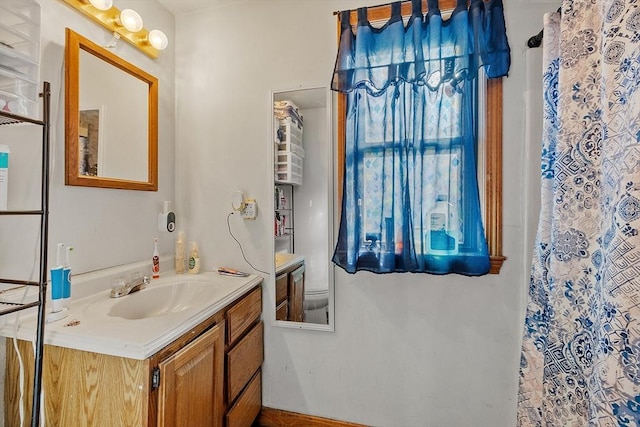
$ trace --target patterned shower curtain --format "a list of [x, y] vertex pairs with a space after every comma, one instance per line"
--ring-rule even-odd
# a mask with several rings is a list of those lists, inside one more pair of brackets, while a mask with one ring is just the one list
[[521, 358], [518, 421], [520, 426], [640, 426], [640, 215], [640, 3], [636, 0], [564, 0], [561, 14], [546, 15], [544, 31], [544, 121], [541, 182], [542, 186], [542, 206], [534, 255]]

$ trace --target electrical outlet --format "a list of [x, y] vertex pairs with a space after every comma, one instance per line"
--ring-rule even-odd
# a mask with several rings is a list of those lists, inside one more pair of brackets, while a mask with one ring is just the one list
[[241, 214], [242, 218], [247, 219], [256, 219], [258, 210], [257, 203], [254, 199], [247, 199], [244, 203], [244, 209], [243, 209]]

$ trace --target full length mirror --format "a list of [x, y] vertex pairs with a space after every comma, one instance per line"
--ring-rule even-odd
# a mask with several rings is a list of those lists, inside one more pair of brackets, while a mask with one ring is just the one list
[[331, 97], [327, 87], [312, 87], [272, 92], [271, 100], [273, 104], [274, 201], [275, 295], [275, 316], [277, 325], [299, 328], [333, 330], [334, 269], [331, 259], [333, 240], [334, 184], [334, 156], [331, 127]]
[[65, 183], [69, 185], [154, 191], [158, 189], [157, 152], [157, 114], [158, 82], [156, 78], [71, 30], [66, 28], [66, 36], [65, 115], [66, 119], [65, 170]]

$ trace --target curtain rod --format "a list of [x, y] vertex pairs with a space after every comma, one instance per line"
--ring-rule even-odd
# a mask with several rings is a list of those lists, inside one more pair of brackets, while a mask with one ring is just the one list
[[[527, 46], [530, 48], [535, 48], [540, 47], [542, 43], [544, 30], [541, 30], [539, 33], [529, 38], [527, 42]], [[558, 13], [561, 13], [561, 8], [560, 6], [557, 10]]]
[[[376, 5], [372, 6], [367, 6], [368, 9], [383, 7], [390, 6], [398, 1], [392, 1], [390, 2]], [[424, 8], [428, 5], [428, 1], [426, 0], [422, 0], [422, 7]], [[405, 0], [400, 3], [403, 4], [410, 4], [413, 2], [410, 0]], [[343, 11], [337, 10], [339, 11], [333, 11], [334, 16], [339, 14]], [[351, 9], [351, 11], [355, 11], [357, 9]], [[455, 0], [453, 2], [455, 8]], [[469, 3], [469, 1], [466, 2]]]

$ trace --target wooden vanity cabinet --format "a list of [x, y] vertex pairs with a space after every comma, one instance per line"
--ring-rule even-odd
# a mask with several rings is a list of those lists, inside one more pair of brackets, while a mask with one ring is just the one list
[[305, 272], [305, 264], [302, 262], [287, 268], [276, 276], [276, 320], [285, 320], [297, 322], [304, 322], [304, 294]]
[[[146, 360], [138, 360], [48, 345], [45, 346], [43, 380], [46, 395], [44, 407], [47, 425], [66, 426], [208, 426], [249, 426], [258, 414], [261, 407], [260, 367], [263, 359], [263, 327], [260, 318], [262, 305], [261, 290], [259, 285], [231, 305], [221, 310]], [[7, 360], [5, 380], [5, 426], [19, 425], [19, 363], [11, 340], [7, 338]], [[30, 385], [33, 381], [32, 375], [33, 355], [31, 342], [18, 341], [18, 346], [25, 365], [25, 413], [30, 414]]]

